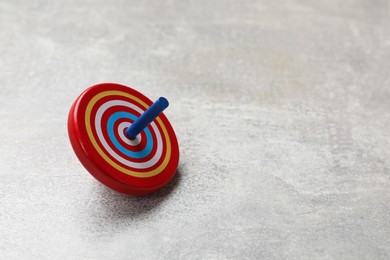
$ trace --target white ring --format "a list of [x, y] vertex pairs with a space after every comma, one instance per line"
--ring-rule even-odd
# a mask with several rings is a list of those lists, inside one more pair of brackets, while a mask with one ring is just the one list
[[133, 104], [125, 101], [119, 100], [113, 100], [105, 103], [99, 108], [96, 114], [95, 119], [95, 127], [98, 137], [98, 138], [107, 152], [118, 161], [126, 166], [138, 169], [144, 169], [149, 168], [156, 164], [160, 159], [162, 154], [163, 148], [163, 144], [160, 132], [155, 123], [153, 121], [150, 125], [153, 129], [156, 135], [157, 143], [157, 149], [155, 154], [149, 161], [143, 162], [133, 162], [117, 154], [108, 144], [103, 135], [101, 125], [101, 120], [103, 115], [105, 111], [111, 107], [116, 106], [124, 106], [132, 109], [136, 111], [141, 114], [145, 111]]
[[137, 135], [135, 139], [131, 139], [127, 138], [124, 132], [124, 129], [130, 127], [131, 125], [131, 123], [129, 122], [123, 122], [119, 124], [118, 129], [118, 134], [122, 141], [131, 146], [135, 146], [139, 144], [140, 144], [141, 140], [141, 134]]

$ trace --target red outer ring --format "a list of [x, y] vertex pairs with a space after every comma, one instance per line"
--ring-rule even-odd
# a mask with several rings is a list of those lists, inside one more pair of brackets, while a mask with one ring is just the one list
[[[82, 164], [89, 172], [93, 176], [103, 184], [112, 189], [122, 193], [134, 195], [145, 195], [153, 192], [161, 188], [169, 182], [176, 172], [179, 160], [179, 148], [176, 136], [173, 129], [168, 120], [163, 113], [159, 116], [167, 130], [171, 143], [171, 155], [168, 164], [162, 172], [152, 177], [143, 178], [127, 175], [119, 171], [107, 163], [99, 154], [93, 146], [86, 131], [85, 124], [85, 109], [91, 99], [97, 94], [103, 91], [112, 90], [116, 90], [126, 92], [139, 98], [150, 106], [153, 102], [142, 94], [133, 89], [120, 84], [110, 83], [101, 83], [93, 86], [84, 91], [74, 102], [70, 110], [68, 118], [68, 132], [71, 144], [78, 158]], [[163, 140], [164, 146], [167, 140]], [[144, 170], [140, 170], [142, 173]]]

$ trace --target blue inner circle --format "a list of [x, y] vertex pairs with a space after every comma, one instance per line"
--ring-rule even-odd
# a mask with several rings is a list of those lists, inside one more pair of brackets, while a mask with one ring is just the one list
[[116, 137], [114, 133], [114, 125], [117, 120], [121, 118], [131, 118], [134, 122], [137, 118], [136, 116], [130, 113], [126, 112], [116, 112], [109, 117], [107, 124], [107, 131], [110, 139], [116, 148], [125, 155], [130, 157], [139, 159], [144, 158], [148, 156], [152, 150], [153, 146], [153, 139], [151, 135], [150, 131], [147, 126], [144, 130], [146, 135], [146, 144], [145, 148], [141, 151], [137, 152], [135, 152], [128, 150], [120, 144]]

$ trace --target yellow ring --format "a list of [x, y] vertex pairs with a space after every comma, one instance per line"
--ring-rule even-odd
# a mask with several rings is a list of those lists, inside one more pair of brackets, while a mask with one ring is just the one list
[[149, 107], [147, 104], [140, 99], [132, 95], [125, 92], [119, 91], [104, 91], [94, 96], [90, 101], [87, 106], [85, 114], [85, 124], [88, 135], [94, 147], [98, 152], [103, 159], [113, 167], [119, 171], [130, 176], [143, 178], [150, 177], [154, 176], [162, 172], [166, 167], [169, 161], [171, 153], [171, 145], [169, 136], [167, 131], [160, 117], [156, 119], [160, 126], [164, 134], [167, 146], [166, 154], [165, 158], [162, 163], [159, 167], [151, 171], [147, 172], [138, 172], [132, 171], [123, 167], [115, 162], [105, 154], [101, 148], [98, 144], [92, 132], [90, 118], [91, 111], [93, 106], [95, 105], [97, 101], [106, 96], [113, 95], [117, 95], [129, 98], [139, 103], [146, 109]]

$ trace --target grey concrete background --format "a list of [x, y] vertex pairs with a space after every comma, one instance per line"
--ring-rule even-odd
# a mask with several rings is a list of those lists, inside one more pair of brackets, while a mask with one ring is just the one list
[[[371, 0], [285, 1], [124, 1], [22, 1], [0, 0], [0, 259], [356, 259], [390, 259], [390, 1]], [[153, 195], [141, 198], [128, 197], [109, 190], [93, 179], [79, 163], [70, 146], [66, 128], [67, 114], [72, 102], [86, 88], [99, 82], [117, 82], [135, 87], [152, 99], [164, 94], [172, 103], [166, 113], [175, 129], [182, 149], [179, 173], [167, 187]]]

